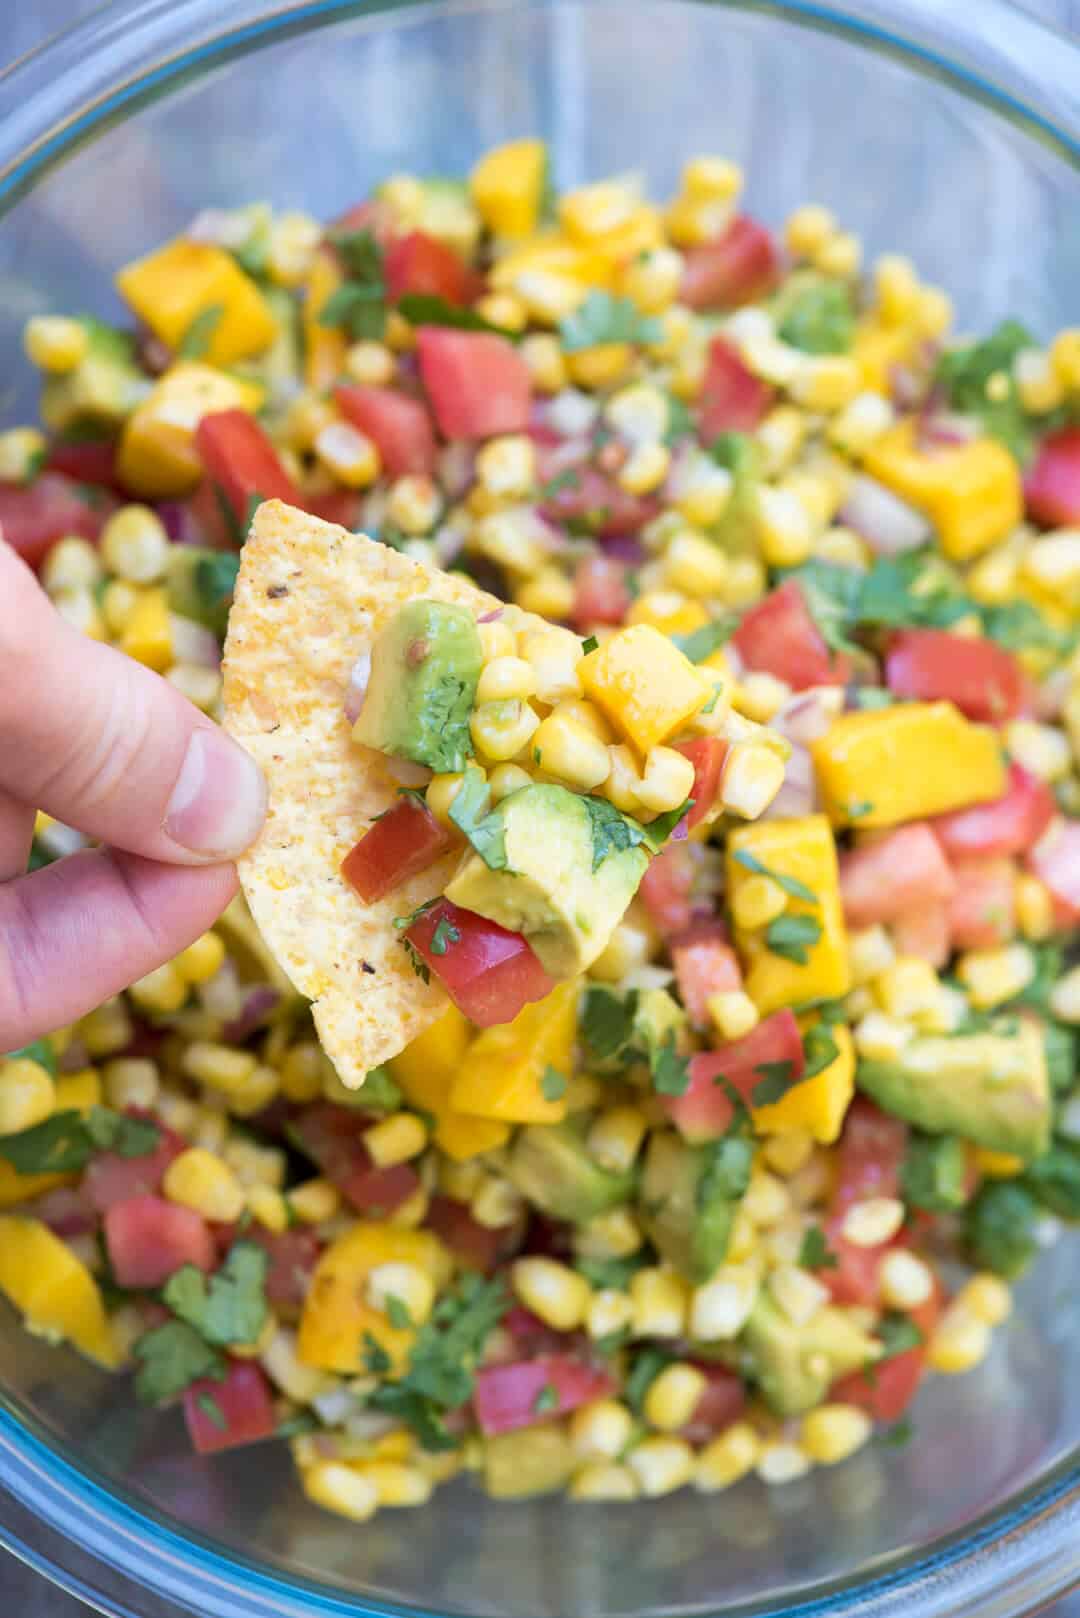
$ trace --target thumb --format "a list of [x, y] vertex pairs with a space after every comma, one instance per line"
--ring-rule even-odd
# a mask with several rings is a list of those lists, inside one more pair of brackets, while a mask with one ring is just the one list
[[0, 544], [0, 789], [106, 843], [160, 862], [198, 864], [230, 859], [244, 850], [258, 834], [266, 811], [265, 787], [259, 767], [242, 749], [160, 677], [108, 647], [85, 638], [60, 619], [29, 570], [4, 543]]

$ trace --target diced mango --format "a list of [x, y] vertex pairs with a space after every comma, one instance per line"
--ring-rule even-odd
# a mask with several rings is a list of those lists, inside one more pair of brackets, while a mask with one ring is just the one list
[[806, 945], [806, 964], [769, 950], [764, 932], [736, 929], [736, 943], [746, 964], [745, 989], [763, 1016], [785, 1007], [843, 995], [850, 985], [846, 932], [841, 905], [835, 842], [828, 821], [820, 814], [797, 819], [762, 821], [733, 829], [728, 839], [727, 872], [729, 899], [733, 902], [741, 886], [757, 874], [736, 856], [747, 854], [773, 874], [794, 879], [815, 894], [815, 902], [791, 896], [781, 919], [812, 916], [821, 929], [816, 942]]
[[345, 1374], [363, 1374], [368, 1368], [365, 1362], [368, 1335], [390, 1358], [393, 1371], [404, 1370], [416, 1331], [392, 1326], [384, 1312], [368, 1303], [366, 1283], [370, 1270], [385, 1263], [406, 1263], [424, 1270], [437, 1288], [446, 1285], [452, 1272], [452, 1260], [438, 1239], [430, 1232], [383, 1224], [360, 1222], [330, 1245], [318, 1263], [301, 1314], [297, 1345], [298, 1357], [309, 1366]]
[[674, 643], [649, 624], [638, 624], [618, 631], [580, 662], [578, 673], [585, 691], [625, 738], [645, 754], [683, 727], [711, 696], [713, 687]]
[[584, 288], [607, 286], [612, 272], [609, 257], [595, 246], [583, 246], [558, 232], [548, 232], [509, 252], [498, 259], [490, 271], [489, 280], [497, 290], [520, 291], [519, 278], [523, 273], [540, 271], [575, 282]]
[[165, 372], [125, 424], [119, 447], [118, 469], [125, 486], [134, 493], [154, 498], [177, 496], [191, 491], [201, 479], [202, 466], [194, 444], [195, 429], [205, 415], [235, 408], [255, 412], [262, 403], [263, 390], [257, 383], [242, 381], [201, 362], [180, 362]]
[[142, 590], [122, 633], [120, 645], [125, 654], [160, 673], [171, 666], [173, 659], [172, 635], [166, 590], [155, 587]]
[[538, 139], [522, 139], [495, 148], [485, 154], [473, 169], [469, 181], [472, 198], [487, 227], [495, 236], [506, 239], [519, 239], [529, 237], [537, 228], [547, 172], [548, 158], [545, 143]]
[[21, 1174], [5, 1159], [0, 1158], [0, 1208], [18, 1207], [59, 1186], [73, 1183], [77, 1176], [57, 1173]]
[[132, 309], [170, 349], [177, 350], [198, 317], [221, 310], [207, 338], [206, 356], [212, 364], [227, 365], [262, 352], [273, 340], [278, 329], [271, 309], [255, 281], [243, 271], [232, 256], [219, 246], [178, 237], [153, 253], [122, 268], [115, 277], [117, 287]]
[[700, 602], [665, 591], [656, 591], [643, 594], [632, 604], [625, 618], [628, 625], [649, 624], [666, 636], [690, 634], [710, 621], [708, 612]]
[[893, 367], [910, 359], [922, 339], [916, 328], [909, 326], [884, 326], [871, 316], [859, 323], [851, 352], [859, 369], [863, 387], [884, 394], [891, 393]]
[[122, 1358], [108, 1319], [100, 1289], [89, 1270], [43, 1222], [32, 1218], [9, 1215], [0, 1217], [0, 1290], [22, 1314], [29, 1331], [48, 1338], [67, 1340], [80, 1351], [108, 1369], [116, 1369]]
[[887, 709], [857, 712], [841, 716], [810, 749], [827, 812], [835, 825], [854, 825], [866, 828], [890, 826], [1001, 797], [1005, 789], [1005, 766], [999, 739], [992, 729], [969, 721], [949, 702], [898, 704]]
[[302, 322], [305, 362], [305, 381], [310, 388], [320, 391], [330, 387], [342, 373], [348, 344], [345, 332], [341, 329], [321, 324], [319, 316], [329, 299], [342, 283], [344, 278], [335, 255], [326, 249], [320, 249], [314, 257], [303, 297]]
[[470, 1025], [459, 1011], [452, 1007], [434, 1024], [411, 1042], [389, 1065], [393, 1076], [412, 1105], [432, 1114], [436, 1121], [434, 1142], [451, 1158], [462, 1161], [503, 1145], [510, 1135], [507, 1123], [458, 1113], [450, 1104], [450, 1093], [461, 1068], [470, 1037]]
[[1014, 1154], [980, 1147], [976, 1147], [973, 1154], [975, 1167], [981, 1175], [988, 1178], [1003, 1179], [1013, 1178], [1022, 1174], [1027, 1166], [1026, 1160]]
[[910, 419], [901, 422], [873, 442], [865, 454], [865, 467], [874, 477], [922, 511], [935, 523], [944, 553], [954, 561], [965, 562], [975, 558], [1006, 537], [1020, 521], [1024, 509], [1019, 465], [1005, 447], [994, 439], [980, 438], [962, 445], [919, 449], [915, 441], [915, 423]]
[[819, 1073], [792, 1086], [778, 1102], [754, 1110], [754, 1125], [764, 1135], [808, 1134], [820, 1144], [831, 1144], [838, 1139], [848, 1107], [854, 1094], [855, 1057], [853, 1040], [849, 1029], [843, 1025], [834, 1025], [829, 1030], [837, 1046], [837, 1057]]
[[55, 1082], [55, 1111], [74, 1110], [84, 1114], [94, 1107], [101, 1105], [103, 1099], [101, 1077], [95, 1068], [87, 1067], [76, 1072], [60, 1075]]
[[543, 1093], [544, 1076], [549, 1066], [568, 1079], [572, 1069], [574, 1039], [576, 1035], [579, 982], [574, 980], [561, 983], [542, 1001], [527, 1005], [512, 1022], [483, 1030], [468, 1049], [450, 1096], [457, 1111], [508, 1122], [553, 1124], [561, 1121], [566, 1114], [566, 1098], [548, 1100]]

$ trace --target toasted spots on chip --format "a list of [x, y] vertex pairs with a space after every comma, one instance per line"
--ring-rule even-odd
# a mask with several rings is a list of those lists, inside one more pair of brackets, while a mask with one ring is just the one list
[[444, 890], [459, 856], [451, 854], [380, 901], [364, 905], [340, 875], [340, 862], [378, 816], [395, 802], [398, 789], [380, 754], [353, 743], [344, 705], [349, 676], [358, 657], [402, 604], [416, 596], [458, 603], [482, 615], [500, 604], [465, 580], [428, 569], [389, 548], [271, 500], [259, 507], [243, 554], [224, 658], [226, 728], [261, 764], [269, 785], [269, 814], [260, 840], [240, 862], [240, 876], [251, 910], [268, 943], [298, 990], [312, 1001], [317, 1034], [346, 1086], [359, 1087], [369, 1069], [394, 1055], [441, 1014], [448, 1001], [439, 985], [416, 977], [393, 921]]

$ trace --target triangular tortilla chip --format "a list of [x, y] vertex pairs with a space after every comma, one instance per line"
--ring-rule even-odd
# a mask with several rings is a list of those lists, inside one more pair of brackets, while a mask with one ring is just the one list
[[[225, 650], [225, 727], [260, 763], [269, 786], [269, 811], [264, 833], [238, 865], [244, 892], [264, 938], [299, 991], [313, 1002], [314, 1025], [344, 1084], [359, 1088], [368, 1070], [396, 1054], [438, 1017], [448, 1002], [438, 983], [425, 984], [414, 973], [393, 920], [443, 891], [459, 856], [449, 856], [380, 901], [365, 905], [340, 876], [340, 862], [380, 813], [393, 805], [398, 789], [380, 754], [353, 743], [344, 705], [351, 669], [401, 603], [420, 597], [459, 603], [482, 615], [502, 605], [466, 580], [426, 568], [389, 548], [271, 500], [260, 505], [243, 552]], [[517, 625], [528, 616], [510, 607]]]

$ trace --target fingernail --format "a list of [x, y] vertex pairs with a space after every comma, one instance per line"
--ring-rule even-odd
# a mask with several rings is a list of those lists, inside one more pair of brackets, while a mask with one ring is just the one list
[[164, 818], [165, 834], [188, 851], [214, 860], [236, 857], [252, 843], [262, 826], [266, 810], [266, 788], [260, 769], [247, 753], [222, 732], [208, 727], [194, 730]]

